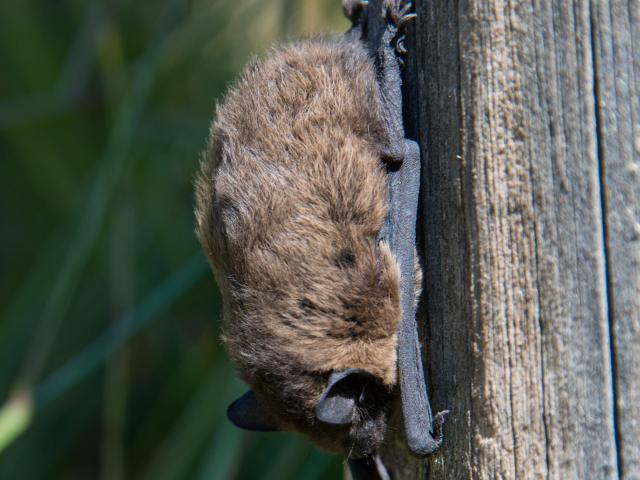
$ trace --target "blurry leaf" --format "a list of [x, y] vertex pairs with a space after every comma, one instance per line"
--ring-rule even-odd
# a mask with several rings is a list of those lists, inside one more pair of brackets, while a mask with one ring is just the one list
[[0, 410], [0, 452], [27, 428], [32, 418], [33, 414], [32, 403], [28, 392], [18, 392], [12, 396]]

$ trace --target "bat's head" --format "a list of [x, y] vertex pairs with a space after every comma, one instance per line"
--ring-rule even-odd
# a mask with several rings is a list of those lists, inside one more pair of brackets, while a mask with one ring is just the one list
[[[379, 446], [384, 437], [391, 399], [397, 383], [397, 330], [400, 317], [398, 268], [386, 245], [377, 241], [373, 235], [368, 239], [355, 235], [337, 246], [324, 242], [309, 250], [306, 262], [292, 262], [294, 268], [307, 268], [313, 273], [278, 275], [284, 284], [254, 292], [246, 285], [234, 288], [226, 309], [224, 340], [231, 356], [241, 375], [252, 388], [252, 393], [236, 401], [229, 409], [229, 417], [238, 426], [255, 430], [277, 430], [302, 432], [323, 449], [348, 455], [355, 458], [369, 454]], [[259, 265], [260, 258], [251, 258], [251, 267]], [[271, 260], [271, 269], [278, 265], [270, 256], [263, 261]]]
[[382, 442], [386, 428], [391, 390], [374, 377], [359, 369], [350, 369], [332, 373], [326, 381], [325, 387], [315, 402], [315, 407], [305, 415], [296, 414], [301, 408], [295, 408], [283, 417], [280, 409], [284, 405], [276, 398], [272, 397], [259, 400], [253, 390], [249, 391], [230, 405], [228, 409], [228, 417], [238, 427], [255, 431], [295, 430], [305, 434], [320, 447], [330, 451], [342, 452], [353, 458], [359, 458], [372, 454]]

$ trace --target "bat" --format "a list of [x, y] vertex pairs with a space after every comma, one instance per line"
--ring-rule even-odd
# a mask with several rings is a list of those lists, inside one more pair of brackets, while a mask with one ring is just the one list
[[252, 389], [229, 406], [228, 417], [236, 426], [253, 431], [299, 431], [324, 450], [347, 454], [354, 479], [389, 477], [377, 453], [385, 435], [391, 400], [400, 389], [407, 445], [415, 455], [428, 455], [440, 447], [445, 412], [432, 416], [421, 359], [417, 324], [415, 319], [420, 273], [415, 250], [421, 155], [417, 143], [404, 137], [400, 70], [405, 26], [414, 18], [411, 1], [384, 1], [385, 29], [376, 52], [371, 55], [365, 45], [368, 9], [365, 1], [343, 0], [344, 9], [353, 26], [343, 37], [310, 39], [275, 48], [263, 58], [253, 61], [218, 106], [196, 181], [196, 231], [223, 297], [223, 340], [236, 369]]

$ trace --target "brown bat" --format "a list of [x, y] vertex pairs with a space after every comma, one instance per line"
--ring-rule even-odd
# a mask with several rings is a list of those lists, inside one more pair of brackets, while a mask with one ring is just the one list
[[417, 144], [404, 138], [399, 57], [405, 51], [402, 43], [404, 26], [413, 18], [410, 2], [385, 1], [384, 12], [387, 24], [377, 52], [370, 54], [361, 38], [366, 34], [367, 3], [350, 0], [342, 1], [354, 27], [341, 38], [314, 38], [274, 49], [264, 58], [252, 62], [218, 107], [196, 185], [197, 234], [212, 267], [224, 301], [224, 342], [238, 371], [252, 389], [229, 407], [228, 415], [236, 425], [253, 430], [300, 431], [325, 450], [344, 453], [353, 459], [354, 477], [363, 457], [369, 464], [384, 437], [392, 397], [400, 386], [408, 445], [416, 454], [426, 455], [440, 446], [443, 414], [432, 418], [423, 374], [415, 315], [416, 288], [415, 231], [421, 161]]

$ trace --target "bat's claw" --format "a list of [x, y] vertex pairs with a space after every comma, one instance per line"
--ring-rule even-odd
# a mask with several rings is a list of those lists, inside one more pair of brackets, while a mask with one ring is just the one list
[[403, 31], [410, 22], [417, 17], [416, 13], [411, 12], [413, 6], [413, 2], [408, 0], [385, 0], [383, 8], [383, 13], [388, 23], [394, 25], [399, 31]]
[[405, 2], [401, 2], [399, 13], [400, 17], [401, 17], [405, 15], [411, 10], [412, 6], [412, 2], [410, 1], [403, 1]]
[[[413, 7], [413, 2], [408, 0], [386, 0], [384, 3], [384, 8], [383, 12], [387, 22], [387, 31], [385, 35], [385, 39], [393, 47], [400, 57], [405, 55], [407, 51], [404, 42], [404, 33], [408, 24], [418, 16], [410, 11]], [[404, 66], [404, 62], [399, 57], [398, 61], [401, 68]]]
[[406, 54], [407, 50], [404, 44], [405, 36], [403, 35], [396, 40], [396, 51], [397, 51], [399, 55], [404, 55]]
[[408, 13], [403, 15], [400, 19], [399, 28], [403, 29], [416, 18], [417, 18], [417, 14], [415, 13]]

